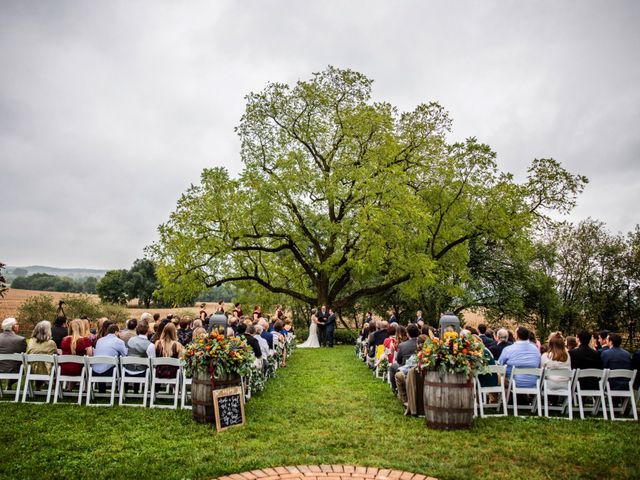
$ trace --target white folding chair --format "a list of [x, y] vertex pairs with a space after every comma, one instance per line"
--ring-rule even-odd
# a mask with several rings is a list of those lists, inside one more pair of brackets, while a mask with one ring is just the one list
[[[591, 415], [597, 415], [599, 408], [602, 409], [603, 418], [607, 420], [607, 407], [605, 399], [605, 386], [608, 370], [596, 369], [576, 369], [574, 385], [574, 394], [577, 401], [579, 413], [581, 419], [585, 419], [584, 410], [584, 398], [590, 398], [593, 403], [591, 410]], [[580, 379], [589, 379], [597, 380], [598, 389], [586, 389], [581, 386]]]
[[[59, 399], [63, 400], [65, 395], [72, 397], [77, 397], [78, 401], [78, 405], [82, 405], [82, 398], [86, 381], [86, 362], [84, 356], [72, 355], [62, 355], [60, 356], [56, 356], [55, 361], [56, 379], [53, 403], [57, 403]], [[80, 375], [62, 375], [62, 366], [66, 364], [78, 364], [82, 366]], [[78, 383], [78, 392], [65, 391], [66, 382], [73, 383]]]
[[[502, 365], [489, 365], [487, 373], [490, 374], [496, 374], [498, 377], [498, 385], [483, 387], [480, 382], [478, 376], [475, 377], [478, 405], [481, 419], [487, 416], [507, 416], [507, 397], [505, 391], [506, 366]], [[488, 403], [487, 398], [487, 394], [498, 394], [498, 403]], [[502, 405], [502, 412], [489, 415], [484, 413], [484, 408], [488, 407], [497, 409], [497, 412], [500, 412]]]
[[[520, 394], [534, 395], [534, 400], [530, 408], [532, 412], [537, 408], [538, 416], [542, 416], [541, 401], [541, 383], [543, 379], [544, 371], [542, 368], [532, 368], [512, 367], [508, 386], [507, 399], [511, 395], [512, 397], [514, 416], [518, 417], [518, 410], [517, 395]], [[521, 375], [528, 375], [534, 377], [535, 385], [534, 387], [518, 387], [516, 381], [516, 377]]]
[[[151, 391], [150, 408], [170, 408], [177, 409], [180, 390], [180, 377], [181, 363], [179, 359], [167, 357], [151, 358]], [[170, 378], [161, 378], [157, 376], [156, 367], [160, 366], [170, 366], [177, 367], [176, 369], [175, 376]], [[172, 396], [174, 401], [173, 406], [169, 405], [159, 405], [155, 403], [156, 399], [170, 399]], [[167, 389], [167, 394], [156, 393], [156, 385], [165, 386]], [[173, 395], [169, 394], [169, 391], [172, 386], [174, 390]]]
[[[544, 375], [544, 379], [542, 383], [542, 387], [544, 402], [545, 417], [549, 417], [549, 410], [556, 410], [562, 412], [568, 408], [568, 419], [573, 420], [573, 413], [572, 402], [575, 372], [569, 368], [545, 368]], [[549, 395], [567, 398], [558, 406], [549, 406]]]
[[[129, 406], [146, 407], [149, 389], [149, 377], [150, 359], [145, 357], [126, 356], [128, 357], [120, 357], [120, 367], [119, 406]], [[126, 388], [127, 384], [132, 384], [142, 386], [142, 393], [126, 393]], [[126, 397], [142, 399], [142, 403], [125, 403]], [[135, 366], [140, 369], [131, 368]]]
[[[118, 357], [104, 356], [98, 356], [96, 357], [85, 357], [87, 360], [88, 380], [87, 384], [86, 403], [87, 406], [103, 406], [106, 404], [95, 403], [91, 403], [92, 398], [108, 397], [110, 400], [109, 406], [113, 406], [115, 402], [115, 393], [117, 388], [117, 384], [119, 371], [118, 367], [119, 363]], [[106, 376], [99, 376], [95, 374], [92, 367], [98, 364], [108, 365], [111, 370], [111, 374]], [[110, 394], [101, 394], [94, 391], [93, 386], [101, 383], [110, 385]]]
[[[187, 392], [187, 386], [191, 386], [193, 379], [189, 377], [187, 377], [186, 372], [183, 367], [181, 370], [181, 409], [192, 409], [191, 400], [191, 388], [189, 388], [189, 392]], [[187, 405], [187, 395], [189, 396], [189, 401]]]
[[[54, 367], [55, 363], [54, 355], [44, 354], [25, 354], [24, 359], [26, 367], [26, 372], [23, 390], [22, 401], [25, 404], [28, 394], [31, 398], [35, 398], [38, 395], [45, 395], [45, 391], [31, 388], [31, 382], [47, 382], [46, 398], [45, 403], [49, 403], [51, 396], [54, 383], [55, 371]], [[39, 363], [41, 362], [51, 364], [50, 366], [49, 373], [41, 374], [32, 373], [33, 368], [35, 363]]]
[[[15, 394], [13, 402], [18, 402], [20, 398], [21, 389], [24, 370], [24, 358], [22, 353], [14, 353], [10, 354], [0, 354], [0, 361], [12, 361], [19, 363], [18, 372], [12, 373], [9, 372], [5, 373], [0, 373], [0, 397], [3, 398], [5, 393], [10, 394]], [[15, 391], [8, 388], [10, 381], [16, 381]], [[3, 380], [7, 381], [7, 389], [3, 391], [2, 384]]]
[[[637, 421], [638, 417], [635, 400], [635, 394], [633, 390], [633, 384], [636, 374], [636, 370], [617, 369], [615, 370], [609, 370], [607, 377], [606, 388], [606, 394], [608, 398], [610, 414], [611, 420], [624, 420], [621, 418], [615, 418], [615, 411], [623, 415], [630, 402], [631, 403], [633, 419]], [[615, 390], [611, 388], [611, 379], [628, 379], [628, 386], [623, 390]], [[619, 398], [624, 399], [621, 406], [614, 408], [613, 401], [614, 398]]]
[[250, 371], [248, 375], [246, 377], [242, 377], [241, 381], [242, 389], [243, 390], [245, 403], [251, 398], [251, 381], [252, 371]]

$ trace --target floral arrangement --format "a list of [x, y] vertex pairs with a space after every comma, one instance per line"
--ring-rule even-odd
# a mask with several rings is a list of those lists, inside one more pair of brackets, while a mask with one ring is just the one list
[[266, 378], [262, 368], [258, 368], [253, 365], [249, 383], [250, 387], [252, 396], [256, 395], [263, 391], [266, 385], [267, 378]]
[[386, 373], [388, 371], [389, 367], [389, 363], [388, 359], [386, 355], [383, 355], [377, 365], [379, 371], [382, 372]]
[[484, 347], [481, 341], [469, 334], [462, 336], [452, 330], [444, 333], [442, 339], [431, 336], [427, 339], [418, 355], [418, 365], [422, 371], [438, 371], [442, 373], [463, 373], [470, 376], [476, 373], [483, 373], [488, 363], [484, 355]]
[[197, 338], [183, 349], [181, 357], [187, 376], [192, 376], [195, 371], [208, 372], [213, 364], [215, 371], [215, 377], [221, 377], [225, 374], [235, 374], [241, 376], [248, 376], [255, 358], [252, 349], [248, 346], [245, 340], [237, 337], [227, 337], [213, 330], [209, 336]]

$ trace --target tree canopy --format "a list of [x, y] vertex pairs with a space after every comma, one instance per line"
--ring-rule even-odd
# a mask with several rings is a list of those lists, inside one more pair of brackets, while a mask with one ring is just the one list
[[229, 283], [249, 282], [266, 290], [309, 305], [328, 304], [337, 309], [349, 308], [365, 297], [396, 291], [413, 299], [435, 285], [447, 295], [461, 295], [470, 279], [470, 254], [493, 248], [508, 249], [527, 242], [532, 228], [552, 210], [565, 212], [571, 209], [587, 178], [567, 172], [555, 159], [534, 159], [524, 182], [517, 183], [511, 174], [499, 171], [493, 150], [473, 138], [454, 143], [446, 142], [452, 121], [443, 107], [436, 103], [419, 104], [413, 111], [401, 112], [389, 103], [371, 100], [372, 80], [354, 71], [329, 67], [308, 80], [289, 85], [270, 82], [262, 92], [248, 94], [246, 109], [236, 130], [241, 140], [241, 158], [245, 169], [234, 179], [223, 167], [204, 169], [200, 182], [184, 192], [168, 221], [158, 227], [159, 240], [147, 249], [157, 265], [164, 297], [175, 299], [192, 297], [206, 288]]

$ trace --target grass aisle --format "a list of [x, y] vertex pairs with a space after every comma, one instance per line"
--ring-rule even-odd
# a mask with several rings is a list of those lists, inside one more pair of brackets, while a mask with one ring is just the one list
[[252, 399], [246, 409], [248, 425], [217, 434], [212, 428], [193, 423], [190, 412], [126, 408], [91, 408], [68, 405], [0, 405], [0, 412], [5, 423], [0, 430], [0, 441], [4, 450], [0, 464], [0, 478], [178, 478], [200, 479], [265, 467], [304, 464], [349, 464], [393, 468], [432, 475], [444, 479], [477, 478], [500, 479], [505, 478], [637, 478], [640, 461], [638, 453], [639, 424], [632, 422], [573, 421], [511, 418], [476, 420], [473, 430], [461, 432], [427, 431], [423, 419], [404, 417], [399, 403], [391, 394], [387, 385], [374, 379], [364, 364], [355, 359], [351, 346], [332, 349], [298, 350], [261, 395]]

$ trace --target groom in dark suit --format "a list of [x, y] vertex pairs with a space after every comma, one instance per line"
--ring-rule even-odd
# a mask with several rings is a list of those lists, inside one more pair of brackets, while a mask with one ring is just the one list
[[325, 331], [326, 345], [331, 348], [333, 348], [334, 342], [334, 333], [336, 326], [336, 315], [333, 310], [334, 309], [329, 308], [328, 316], [325, 323]]
[[325, 305], [322, 305], [317, 314], [318, 326], [318, 334], [320, 346], [326, 346], [326, 322], [329, 316], [329, 314]]

